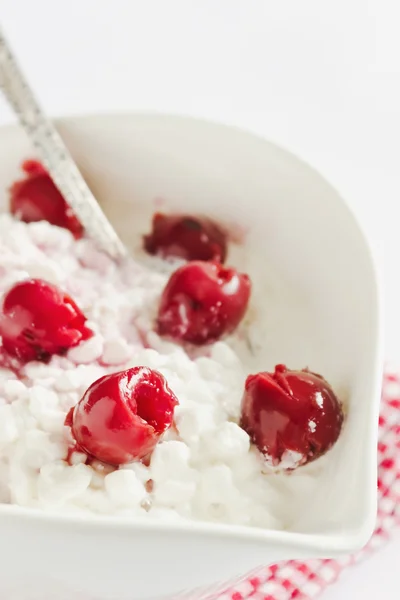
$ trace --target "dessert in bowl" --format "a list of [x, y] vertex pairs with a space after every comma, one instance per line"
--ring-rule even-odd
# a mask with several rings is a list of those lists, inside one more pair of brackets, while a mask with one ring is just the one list
[[[133, 254], [119, 266], [97, 250], [62, 203], [50, 216], [45, 200], [52, 192], [37, 185], [46, 176], [34, 162], [27, 163], [25, 180], [17, 170], [21, 161], [33, 155], [20, 131], [10, 128], [1, 133], [4, 156], [0, 169], [0, 183], [5, 190], [18, 181], [4, 198], [4, 215], [0, 217], [3, 362], [0, 442], [2, 451], [0, 523], [3, 533], [0, 557], [4, 566], [3, 594], [22, 585], [18, 574], [24, 572], [24, 594], [60, 595], [71, 592], [95, 600], [162, 597], [230, 578], [262, 564], [286, 558], [334, 555], [360, 547], [372, 530], [375, 508], [375, 450], [380, 371], [379, 309], [376, 276], [367, 244], [352, 214], [337, 194], [318, 174], [283, 150], [244, 132], [188, 119], [140, 114], [63, 120], [59, 128], [92, 189]], [[8, 214], [8, 195], [14, 215]]]

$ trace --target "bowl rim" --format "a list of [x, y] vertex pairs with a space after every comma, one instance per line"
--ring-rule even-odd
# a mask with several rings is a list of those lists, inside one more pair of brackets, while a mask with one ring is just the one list
[[[371, 465], [366, 471], [366, 489], [370, 489], [368, 505], [363, 526], [347, 533], [327, 533], [315, 534], [265, 529], [254, 527], [202, 521], [190, 521], [166, 522], [131, 517], [129, 518], [95, 514], [88, 516], [47, 512], [39, 509], [9, 504], [0, 504], [0, 524], [3, 519], [27, 522], [62, 526], [87, 532], [96, 531], [100, 528], [120, 534], [131, 535], [135, 532], [177, 533], [211, 538], [232, 539], [284, 547], [289, 546], [300, 553], [312, 552], [313, 556], [334, 556], [353, 551], [364, 546], [370, 537], [374, 528], [377, 508], [376, 485], [376, 451], [378, 435], [378, 422], [381, 379], [383, 368], [383, 310], [381, 276], [377, 260], [364, 227], [338, 187], [332, 185], [327, 177], [295, 153], [255, 132], [233, 124], [185, 114], [166, 113], [159, 111], [128, 111], [110, 111], [64, 115], [54, 119], [56, 126], [68, 129], [71, 125], [97, 121], [118, 120], [151, 120], [161, 122], [183, 122], [195, 124], [200, 127], [234, 133], [240, 137], [245, 136], [260, 144], [272, 147], [314, 177], [324, 181], [335, 194], [362, 241], [371, 269], [375, 297], [376, 315], [375, 343], [372, 380], [374, 384], [371, 394], [373, 400], [370, 407], [369, 430], [370, 435], [369, 452], [365, 462]], [[18, 131], [19, 125], [10, 123], [0, 126], [0, 138]]]

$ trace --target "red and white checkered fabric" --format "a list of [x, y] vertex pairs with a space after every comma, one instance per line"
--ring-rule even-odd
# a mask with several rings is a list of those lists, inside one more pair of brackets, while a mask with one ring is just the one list
[[255, 577], [246, 580], [218, 597], [218, 600], [308, 600], [316, 598], [329, 585], [337, 580], [343, 569], [364, 559], [381, 547], [388, 539], [392, 528], [400, 524], [400, 376], [389, 368], [384, 376], [379, 426], [378, 461], [379, 466], [378, 481], [378, 511], [376, 528], [372, 537], [364, 549], [356, 554], [333, 560], [314, 559], [305, 562], [297, 561], [288, 561], [267, 567]]

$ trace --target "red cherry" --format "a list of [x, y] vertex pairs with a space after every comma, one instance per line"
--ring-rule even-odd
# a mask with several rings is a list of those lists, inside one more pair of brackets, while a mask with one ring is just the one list
[[54, 225], [68, 229], [74, 236], [77, 239], [81, 238], [84, 232], [83, 227], [55, 185], [45, 169], [41, 164], [36, 161], [30, 160], [23, 163], [22, 167], [26, 175], [25, 179], [16, 182], [11, 186], [10, 193], [10, 207], [11, 213], [15, 215], [23, 221], [28, 222], [33, 222], [45, 220]]
[[166, 335], [198, 345], [214, 341], [232, 332], [238, 325], [246, 312], [251, 290], [251, 282], [247, 275], [238, 273], [234, 268], [225, 268], [217, 263], [197, 261], [193, 261], [181, 267], [172, 274], [163, 292], [158, 315], [158, 332], [162, 335]]
[[300, 453], [299, 465], [311, 462], [327, 452], [338, 439], [343, 421], [342, 407], [331, 387], [322, 377], [307, 370], [295, 371], [288, 370], [284, 365], [276, 365], [274, 373], [261, 372], [247, 377], [242, 404], [241, 426], [248, 433], [260, 451], [267, 456], [268, 460], [275, 466], [289, 457], [286, 451]]
[[175, 256], [187, 260], [198, 260], [224, 262], [226, 257], [227, 249], [227, 237], [224, 231], [209, 218], [186, 215], [167, 215], [157, 212], [153, 217], [151, 234], [144, 236], [144, 247], [149, 254], [157, 254], [163, 257]]
[[174, 408], [178, 404], [178, 400], [169, 388], [165, 379], [160, 373], [147, 367], [135, 367], [127, 370], [102, 377], [90, 386], [78, 404], [71, 410], [66, 419], [66, 425], [71, 427], [72, 434], [80, 449], [99, 460], [116, 466], [145, 458], [152, 451], [162, 435], [171, 425], [173, 421]]
[[5, 295], [0, 315], [0, 334], [2, 338], [4, 349], [10, 354], [25, 362], [32, 360], [48, 361], [53, 354], [65, 354], [68, 349], [91, 337], [94, 333], [85, 326], [86, 318], [71, 297], [55, 286], [40, 279], [29, 279], [16, 284]]

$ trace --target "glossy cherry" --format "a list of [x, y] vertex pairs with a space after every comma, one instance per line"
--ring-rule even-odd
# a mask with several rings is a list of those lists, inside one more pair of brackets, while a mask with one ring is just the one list
[[90, 386], [80, 401], [69, 413], [66, 420], [66, 425], [71, 427], [72, 434], [80, 450], [101, 461], [115, 466], [143, 459], [151, 453], [163, 433], [172, 425], [175, 406], [178, 404], [178, 400], [168, 386], [164, 377], [158, 372], [146, 367], [135, 367], [127, 370], [102, 377]]
[[208, 218], [188, 215], [167, 215], [157, 212], [153, 217], [151, 233], [144, 237], [144, 247], [149, 254], [157, 254], [165, 258], [170, 256], [182, 258], [186, 260], [198, 260], [224, 262], [226, 257], [227, 249], [227, 237], [224, 231], [218, 225]]
[[70, 296], [56, 286], [39, 279], [29, 279], [15, 284], [5, 295], [0, 313], [0, 331], [3, 347], [7, 352], [23, 361], [37, 360], [46, 361], [54, 354], [65, 354], [70, 348], [91, 337], [93, 333], [85, 324], [87, 319]]
[[274, 373], [263, 372], [247, 377], [242, 404], [241, 426], [247, 431], [258, 448], [275, 467], [288, 456], [286, 450], [300, 454], [299, 464], [311, 462], [327, 452], [338, 439], [343, 424], [343, 414], [341, 405], [330, 385], [322, 377], [307, 370], [291, 371], [283, 365], [276, 365]]
[[244, 317], [250, 297], [251, 283], [247, 275], [239, 273], [234, 268], [225, 268], [218, 263], [198, 261], [193, 261], [177, 269], [171, 276], [163, 292], [158, 315], [158, 333], [177, 339], [199, 345], [217, 340], [233, 331]]
[[15, 182], [10, 189], [10, 207], [11, 213], [15, 215], [23, 221], [30, 222], [45, 220], [54, 225], [70, 230], [76, 239], [82, 237], [84, 231], [81, 224], [55, 185], [44, 167], [37, 161], [30, 160], [23, 163], [22, 168], [26, 175], [25, 179]]

